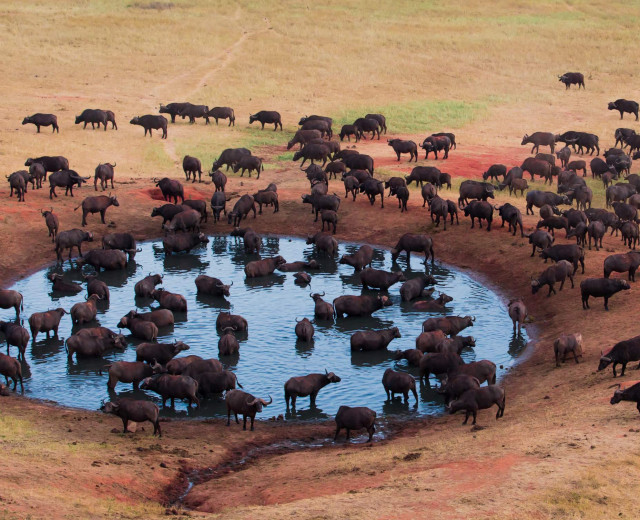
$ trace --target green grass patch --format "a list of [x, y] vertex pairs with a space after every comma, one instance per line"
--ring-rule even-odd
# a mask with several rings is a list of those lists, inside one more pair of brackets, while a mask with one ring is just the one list
[[[455, 129], [460, 128], [486, 114], [490, 101], [427, 100], [381, 106], [363, 106], [362, 108], [345, 110], [334, 117], [335, 130], [339, 131], [342, 124], [349, 124], [368, 113], [379, 113], [384, 114], [388, 122], [388, 132], [432, 132], [448, 129]], [[492, 103], [497, 102], [498, 98], [494, 97]]]

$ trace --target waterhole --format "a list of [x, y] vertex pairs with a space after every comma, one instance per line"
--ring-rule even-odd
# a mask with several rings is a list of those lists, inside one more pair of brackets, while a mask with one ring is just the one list
[[[340, 405], [366, 406], [386, 415], [422, 416], [443, 413], [442, 398], [432, 387], [420, 386], [417, 407], [412, 395], [408, 404], [399, 401], [387, 402], [381, 379], [386, 368], [407, 371], [417, 377], [418, 369], [393, 359], [392, 350], [413, 348], [424, 319], [439, 315], [415, 311], [410, 303], [401, 302], [398, 283], [388, 290], [393, 304], [366, 318], [343, 318], [335, 322], [315, 322], [315, 338], [310, 344], [297, 341], [294, 331], [296, 317], [313, 319], [314, 305], [309, 292], [325, 292], [327, 302], [343, 294], [376, 294], [370, 290], [363, 291], [358, 272], [316, 251], [299, 238], [264, 237], [262, 256], [282, 255], [288, 262], [316, 259], [322, 268], [311, 272], [312, 284], [304, 289], [294, 283], [293, 273], [276, 273], [267, 277], [247, 280], [243, 270], [246, 263], [258, 257], [244, 254], [242, 239], [212, 235], [209, 243], [187, 254], [165, 256], [161, 240], [142, 243], [134, 262], [129, 262], [126, 270], [100, 273], [99, 277], [110, 286], [111, 302], [99, 302], [97, 321], [86, 326], [104, 326], [116, 331], [120, 318], [132, 309], [147, 311], [158, 305], [151, 300], [134, 298], [134, 284], [150, 273], [164, 273], [162, 288], [185, 295], [188, 302], [188, 314], [176, 314], [175, 327], [160, 330], [159, 342], [183, 341], [191, 347], [185, 354], [197, 354], [204, 358], [218, 358], [216, 319], [219, 312], [227, 311], [244, 316], [248, 321], [248, 333], [239, 333], [240, 353], [235, 358], [219, 357], [236, 375], [246, 391], [265, 398], [272, 395], [274, 403], [262, 412], [262, 419], [282, 414], [288, 419], [325, 419], [334, 415]], [[159, 396], [152, 392], [132, 389], [131, 384], [118, 384], [114, 394], [107, 391], [105, 365], [118, 360], [134, 361], [137, 340], [124, 330], [128, 345], [124, 352], [112, 352], [99, 359], [68, 360], [63, 341], [73, 333], [70, 316], [63, 316], [58, 338], [46, 339], [43, 333], [28, 347], [23, 367], [26, 396], [50, 400], [66, 406], [97, 410], [101, 401], [116, 396], [147, 399], [160, 403]], [[526, 338], [514, 336], [506, 308], [497, 294], [462, 272], [436, 262], [428, 271], [437, 279], [436, 295], [442, 291], [454, 298], [447, 306], [447, 315], [474, 315], [478, 320], [462, 334], [476, 337], [476, 347], [462, 352], [465, 362], [489, 358], [500, 367], [499, 376], [512, 365], [526, 344]], [[24, 320], [32, 313], [62, 307], [68, 311], [74, 303], [83, 301], [86, 293], [70, 296], [52, 292], [47, 276], [53, 272], [61, 273], [67, 281], [83, 282], [82, 275], [94, 271], [89, 265], [80, 270], [65, 263], [64, 267], [52, 266], [18, 281], [12, 288], [23, 293], [25, 305]], [[310, 409], [308, 398], [299, 398], [295, 414], [287, 414], [282, 387], [288, 378], [326, 370], [335, 372], [343, 381], [325, 387], [319, 394], [315, 409]], [[386, 328], [397, 325], [403, 337], [391, 342], [388, 351], [351, 353], [349, 338], [356, 331]], [[199, 409], [188, 409], [184, 402], [176, 402], [175, 409], [164, 408], [162, 415], [184, 417], [226, 417], [225, 401], [220, 397], [203, 401]], [[376, 247], [373, 268], [402, 271], [408, 279], [424, 272], [423, 257], [412, 255], [410, 268], [403, 255], [394, 266], [388, 251]], [[206, 274], [234, 284], [227, 299], [197, 295], [194, 280], [200, 274]], [[355, 244], [340, 244], [339, 255], [355, 252], [359, 246]], [[12, 310], [1, 310], [2, 319], [11, 319]]]

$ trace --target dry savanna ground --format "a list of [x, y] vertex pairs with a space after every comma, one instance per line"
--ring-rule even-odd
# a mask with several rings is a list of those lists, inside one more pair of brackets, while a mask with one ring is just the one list
[[[1, 4], [3, 102], [0, 114], [0, 163], [6, 175], [21, 168], [27, 156], [64, 155], [81, 175], [91, 175], [98, 162], [116, 162], [116, 190], [121, 206], [107, 213], [113, 229], [132, 232], [140, 239], [159, 236], [159, 224], [148, 216], [160, 196], [150, 180], [160, 175], [180, 178], [183, 154], [199, 156], [206, 168], [226, 146], [246, 146], [265, 159], [266, 170], [260, 180], [230, 176], [229, 192], [243, 194], [277, 181], [281, 204], [280, 214], [267, 213], [249, 224], [262, 233], [303, 234], [318, 229], [299, 200], [309, 186], [285, 148], [300, 115], [318, 113], [333, 116], [336, 127], [370, 111], [387, 115], [389, 134], [418, 140], [435, 131], [455, 131], [460, 146], [439, 167], [455, 176], [452, 199], [463, 177], [478, 177], [491, 163], [520, 164], [530, 148], [518, 146], [524, 132], [576, 130], [597, 132], [603, 148], [612, 146], [614, 128], [639, 124], [606, 110], [606, 102], [619, 98], [639, 99], [636, 39], [640, 9], [636, 3], [586, 2], [466, 2], [462, 3], [368, 2], [119, 2], [5, 2]], [[532, 257], [526, 240], [500, 229], [471, 231], [467, 218], [444, 232], [431, 226], [416, 188], [412, 188], [408, 214], [401, 215], [392, 199], [383, 210], [364, 201], [343, 201], [337, 238], [390, 246], [406, 231], [433, 233], [437, 258], [473, 271], [506, 299], [524, 296], [532, 318], [527, 330], [533, 339], [521, 363], [503, 382], [507, 392], [507, 413], [497, 422], [489, 410], [479, 413], [480, 430], [461, 425], [459, 415], [390, 426], [393, 436], [377, 443], [304, 448], [330, 437], [332, 425], [260, 422], [253, 434], [223, 427], [221, 421], [163, 423], [164, 438], [152, 438], [148, 427], [127, 436], [110, 432], [120, 421], [95, 412], [64, 409], [14, 396], [0, 398], [0, 444], [2, 451], [0, 518], [157, 518], [169, 513], [222, 518], [638, 518], [636, 497], [640, 475], [639, 417], [632, 404], [609, 405], [611, 372], [595, 373], [600, 350], [637, 333], [637, 286], [612, 298], [608, 314], [597, 301], [590, 311], [582, 311], [577, 288], [550, 298], [530, 295], [529, 278], [543, 269], [542, 260]], [[80, 225], [80, 216], [72, 211], [93, 188], [84, 186], [73, 199], [62, 196], [50, 203], [46, 190], [28, 192], [26, 204], [10, 199], [6, 184], [0, 191], [0, 282], [9, 282], [54, 260], [39, 209], [53, 205], [65, 230]], [[179, 123], [169, 126], [168, 140], [143, 138], [141, 128], [127, 124], [133, 116], [156, 112], [160, 103], [184, 101], [235, 108], [236, 127]], [[581, 331], [587, 344], [583, 363], [554, 367], [550, 345], [558, 334]], [[411, 170], [405, 159], [399, 164], [383, 140], [358, 144], [358, 149], [374, 156], [380, 178]], [[120, 130], [90, 131], [72, 123], [82, 109], [96, 107], [115, 111]], [[285, 132], [248, 126], [248, 114], [261, 109], [281, 111]], [[616, 236], [605, 238], [605, 251], [588, 251], [586, 276], [600, 276], [604, 256], [624, 249]], [[57, 113], [61, 134], [19, 125], [25, 115], [36, 112]], [[556, 76], [571, 69], [585, 73], [587, 90], [565, 90]], [[185, 474], [206, 468], [188, 496], [177, 505], [170, 505], [186, 488]], [[210, 198], [211, 184], [189, 185], [186, 196]], [[604, 204], [600, 183], [589, 179], [597, 207]], [[92, 217], [89, 228], [98, 238], [108, 230]], [[230, 226], [207, 224], [206, 233], [228, 232]], [[304, 449], [287, 450], [285, 441], [293, 441]], [[527, 217], [525, 228], [534, 227], [538, 217]], [[332, 180], [331, 190], [341, 193], [341, 183]], [[515, 201], [502, 193], [495, 202]], [[259, 452], [245, 464], [232, 463]]]

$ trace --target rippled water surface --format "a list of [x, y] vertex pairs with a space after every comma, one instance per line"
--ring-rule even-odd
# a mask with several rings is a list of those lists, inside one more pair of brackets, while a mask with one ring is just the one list
[[[360, 294], [362, 289], [354, 269], [317, 253], [302, 240], [272, 237], [264, 238], [263, 257], [280, 254], [289, 262], [315, 258], [321, 263], [321, 271], [311, 271], [311, 287], [302, 288], [294, 284], [293, 273], [279, 273], [260, 279], [246, 280], [243, 269], [246, 262], [257, 258], [245, 255], [241, 239], [210, 236], [211, 242], [189, 253], [165, 257], [161, 241], [143, 243], [134, 263], [130, 262], [126, 271], [101, 273], [99, 277], [110, 286], [111, 304], [99, 303], [98, 324], [116, 330], [120, 318], [133, 308], [146, 312], [157, 303], [134, 298], [134, 284], [149, 273], [164, 273], [163, 288], [183, 294], [188, 300], [188, 315], [177, 315], [173, 329], [160, 330], [159, 342], [185, 341], [190, 347], [189, 354], [218, 358], [216, 318], [221, 310], [243, 315], [249, 322], [249, 334], [239, 335], [240, 353], [237, 358], [220, 358], [238, 377], [245, 390], [262, 397], [272, 396], [274, 401], [262, 414], [263, 418], [286, 413], [282, 386], [289, 377], [328, 370], [340, 375], [342, 382], [325, 387], [318, 396], [316, 410], [309, 410], [309, 398], [299, 398], [296, 417], [304, 419], [326, 418], [333, 415], [341, 404], [371, 407], [380, 414], [429, 415], [443, 412], [442, 400], [436, 392], [426, 387], [420, 388], [418, 407], [411, 396], [408, 406], [398, 400], [388, 404], [381, 381], [383, 372], [389, 367], [418, 375], [418, 369], [392, 359], [392, 350], [413, 348], [423, 320], [435, 315], [413, 311], [410, 303], [402, 303], [399, 294], [400, 283], [388, 290], [393, 304], [367, 318], [343, 318], [336, 323], [320, 322], [315, 324], [315, 339], [309, 344], [297, 342], [294, 330], [296, 317], [313, 319], [314, 304], [309, 293], [326, 291], [325, 300], [330, 301], [341, 294]], [[104, 365], [117, 360], [134, 361], [136, 340], [125, 331], [129, 346], [125, 352], [109, 353], [102, 359], [67, 360], [63, 339], [72, 334], [70, 316], [64, 316], [61, 325], [59, 339], [46, 339], [43, 333], [27, 350], [25, 367], [25, 395], [52, 400], [64, 405], [92, 409], [98, 408], [101, 400], [111, 397], [107, 391]], [[476, 324], [460, 334], [475, 336], [477, 347], [463, 351], [465, 361], [489, 359], [507, 369], [523, 350], [527, 339], [512, 336], [512, 326], [505, 307], [496, 294], [461, 272], [437, 264], [430, 272], [437, 278], [436, 295], [441, 290], [455, 299], [447, 306], [449, 315], [476, 315]], [[63, 269], [53, 267], [36, 273], [16, 283], [12, 288], [23, 292], [25, 305], [24, 320], [32, 313], [59, 307], [69, 310], [74, 303], [84, 300], [85, 293], [69, 296], [53, 293], [47, 275], [53, 271], [64, 272], [66, 280], [82, 283], [82, 272], [89, 273], [93, 268], [73, 269], [66, 262]], [[351, 353], [349, 336], [359, 330], [386, 328], [398, 326], [403, 338], [393, 340], [387, 352]], [[213, 276], [233, 285], [228, 299], [197, 296], [194, 281], [199, 273]], [[187, 411], [185, 403], [177, 402], [175, 410], [165, 409], [162, 414], [184, 416], [226, 416], [225, 401], [221, 398], [204, 401], [200, 409]], [[408, 278], [424, 273], [423, 258], [414, 256], [409, 270], [403, 253], [398, 265]], [[115, 390], [118, 395], [159, 400], [156, 393], [132, 390], [132, 386], [119, 383]], [[392, 264], [389, 252], [377, 248], [373, 268], [391, 270]], [[354, 252], [358, 245], [340, 244], [340, 255]], [[0, 310], [1, 319], [12, 319], [12, 310]]]

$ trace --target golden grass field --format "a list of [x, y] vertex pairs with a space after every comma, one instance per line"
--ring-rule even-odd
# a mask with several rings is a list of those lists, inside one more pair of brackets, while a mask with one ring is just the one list
[[[79, 173], [88, 177], [99, 162], [116, 162], [116, 190], [122, 207], [107, 214], [122, 231], [131, 229], [138, 238], [159, 235], [158, 222], [149, 220], [151, 178], [162, 175], [182, 178], [182, 155], [197, 155], [206, 169], [226, 146], [247, 146], [265, 158], [264, 182], [230, 177], [230, 188], [240, 192], [277, 180], [283, 211], [250, 224], [260, 232], [305, 233], [311, 230], [307, 212], [300, 209], [299, 196], [309, 188], [285, 147], [301, 115], [316, 113], [334, 117], [334, 128], [370, 111], [386, 114], [390, 136], [408, 136], [417, 141], [435, 131], [455, 131], [459, 145], [443, 170], [455, 174], [454, 191], [463, 177], [478, 177], [493, 161], [515, 166], [530, 153], [519, 145], [524, 132], [583, 130], [598, 133], [602, 150], [614, 145], [613, 132], [619, 126], [639, 129], [628, 113], [623, 122], [605, 107], [610, 100], [640, 98], [636, 37], [640, 28], [640, 3], [582, 2], [340, 2], [266, 2], [5, 1], [0, 4], [3, 94], [0, 116], [0, 163], [6, 175], [23, 167], [26, 157], [64, 154]], [[368, 241], [389, 247], [407, 229], [434, 232], [438, 258], [471, 267], [508, 297], [524, 295], [534, 320], [528, 359], [507, 378], [508, 404], [504, 420], [494, 422], [491, 412], [480, 412], [481, 432], [460, 427], [460, 416], [407, 424], [397, 437], [373, 446], [345, 446], [264, 457], [247, 469], [195, 487], [188, 514], [199, 518], [420, 518], [575, 519], [638, 518], [637, 494], [640, 471], [638, 412], [629, 404], [609, 406], [611, 376], [594, 372], [601, 349], [637, 333], [637, 299], [635, 289], [612, 299], [612, 312], [605, 314], [599, 301], [588, 314], [579, 309], [578, 288], [548, 300], [527, 295], [529, 276], [543, 269], [524, 241], [497, 230], [489, 234], [469, 233], [467, 220], [445, 233], [432, 229], [418, 208], [419, 190], [412, 188], [411, 213], [401, 217], [392, 201], [382, 214], [363, 202], [341, 208], [339, 239]], [[261, 422], [249, 437], [211, 423], [167, 424], [162, 441], [152, 438], [148, 430], [127, 436], [108, 433], [121, 422], [92, 412], [62, 409], [13, 397], [0, 397], [0, 519], [51, 518], [158, 518], [165, 515], [168, 490], [181, 483], [181, 470], [214, 466], [265, 442], [328, 436], [332, 425], [284, 425]], [[50, 205], [46, 190], [27, 194], [27, 203], [19, 207], [5, 185], [0, 192], [0, 279], [3, 283], [54, 260], [39, 212]], [[235, 108], [237, 126], [169, 123], [168, 140], [143, 138], [143, 129], [128, 124], [132, 116], [157, 113], [159, 105], [173, 100]], [[583, 364], [554, 368], [549, 349], [557, 334], [580, 329], [588, 344]], [[74, 117], [87, 107], [114, 110], [120, 130], [90, 131], [74, 125]], [[381, 177], [408, 170], [405, 157], [400, 164], [383, 141], [358, 145], [375, 156]], [[72, 209], [93, 189], [84, 187], [73, 201], [62, 196], [54, 204], [64, 230], [80, 224]], [[264, 109], [282, 112], [284, 133], [247, 125], [249, 114]], [[36, 112], [57, 113], [61, 134], [21, 125], [22, 117]], [[623, 251], [618, 239], [606, 238], [606, 251], [588, 252], [587, 275], [598, 276], [607, 251]], [[586, 90], [566, 90], [556, 77], [569, 70], [585, 73]], [[602, 183], [589, 180], [598, 207], [604, 203]], [[194, 185], [189, 194], [209, 198], [210, 185]], [[94, 218], [89, 229], [105, 233]]]

